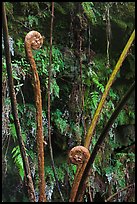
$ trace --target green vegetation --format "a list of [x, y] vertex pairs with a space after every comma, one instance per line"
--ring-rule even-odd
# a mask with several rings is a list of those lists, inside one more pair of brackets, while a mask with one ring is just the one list
[[[76, 170], [76, 166], [68, 162], [68, 153], [71, 148], [77, 145], [84, 145], [85, 137], [106, 85], [120, 55], [134, 28], [135, 22], [135, 2], [55, 2], [55, 10], [53, 28], [53, 41], [52, 54], [51, 77], [51, 133], [54, 159], [56, 171], [63, 197], [68, 201]], [[23, 139], [30, 164], [34, 185], [36, 192], [38, 188], [38, 172], [36, 138], [36, 125], [33, 86], [30, 66], [25, 53], [24, 40], [27, 33], [31, 30], [35, 30], [41, 33], [44, 38], [44, 43], [41, 49], [33, 52], [37, 67], [41, 85], [43, 116], [43, 130], [44, 140], [48, 143], [45, 146], [45, 179], [48, 186], [53, 186], [51, 198], [47, 201], [61, 201], [57, 188], [51, 164], [51, 159], [49, 155], [48, 134], [48, 122], [47, 118], [48, 112], [47, 104], [48, 98], [48, 69], [50, 65], [50, 36], [51, 2], [5, 2], [8, 23], [9, 35], [14, 42], [10, 46], [14, 84], [18, 105], [18, 114], [20, 122]], [[89, 191], [92, 191], [92, 197], [94, 201], [96, 192], [100, 192], [101, 196], [106, 199], [123, 188], [135, 182], [135, 155], [133, 147], [135, 139], [135, 93], [133, 93], [115, 121], [99, 151], [94, 162], [92, 172], [89, 178], [88, 185], [83, 201], [88, 201]], [[24, 170], [11, 109], [7, 78], [4, 48], [2, 51], [2, 158], [2, 189], [3, 192], [2, 197], [3, 202], [26, 202], [28, 198], [25, 188]], [[135, 52], [133, 44], [117, 75], [108, 95], [95, 130], [90, 148], [92, 150], [103, 128], [107, 122], [121, 98], [135, 79]], [[134, 188], [130, 188], [116, 196], [113, 201], [122, 202], [135, 202]], [[108, 50], [107, 43], [111, 44]], [[111, 23], [108, 25], [108, 17]], [[109, 17], [107, 12], [109, 8]], [[106, 37], [110, 34], [110, 38]]]

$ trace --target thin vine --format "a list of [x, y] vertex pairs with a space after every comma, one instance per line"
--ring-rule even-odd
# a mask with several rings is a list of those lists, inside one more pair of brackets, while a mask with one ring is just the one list
[[60, 189], [59, 183], [56, 172], [55, 167], [53, 155], [52, 143], [51, 138], [51, 127], [50, 123], [51, 119], [50, 110], [50, 95], [51, 79], [51, 74], [52, 58], [52, 39], [53, 27], [54, 11], [54, 2], [52, 2], [52, 6], [51, 21], [50, 36], [50, 62], [48, 70], [48, 136], [49, 142], [50, 154], [52, 165], [52, 167], [54, 175], [56, 182], [57, 187], [61, 198], [64, 203], [64, 199], [62, 193]]

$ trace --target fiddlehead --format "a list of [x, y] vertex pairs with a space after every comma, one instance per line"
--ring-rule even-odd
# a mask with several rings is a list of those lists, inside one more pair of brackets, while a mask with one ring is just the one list
[[73, 147], [69, 153], [69, 158], [72, 163], [78, 165], [82, 164], [88, 161], [88, 160], [90, 156], [89, 150], [83, 146], [77, 146]]
[[35, 31], [31, 31], [26, 35], [25, 40], [25, 44], [27, 48], [27, 52], [28, 52], [28, 48], [31, 49], [31, 48], [35, 50], [40, 48], [42, 46], [43, 42], [43, 38], [39, 32]]
[[41, 95], [40, 82], [38, 74], [36, 67], [35, 61], [33, 57], [31, 48], [37, 50], [35, 49], [39, 49], [42, 45], [43, 43], [43, 39], [40, 33], [36, 31], [31, 31], [26, 35], [25, 40], [25, 46], [27, 55], [30, 63], [33, 76], [34, 92], [35, 96], [36, 112], [37, 131], [36, 134], [37, 145], [38, 157], [38, 161], [39, 179], [39, 202], [44, 202], [46, 201], [45, 190], [45, 184], [44, 167], [44, 155], [43, 142], [43, 138], [42, 119], [42, 104]]
[[84, 169], [85, 169], [85, 166], [88, 161], [90, 157], [90, 154], [88, 149], [83, 146], [76, 146], [72, 148], [69, 153], [69, 158], [70, 162], [76, 165], [77, 165], [77, 169], [75, 177], [75, 182], [73, 183], [71, 191], [70, 196], [69, 202], [74, 202], [74, 201], [79, 184], [80, 180], [80, 179]]

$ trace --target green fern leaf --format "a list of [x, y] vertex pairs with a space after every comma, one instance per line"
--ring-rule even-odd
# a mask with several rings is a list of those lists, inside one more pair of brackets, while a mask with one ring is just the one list
[[15, 146], [17, 147], [14, 147], [11, 153], [13, 154], [12, 157], [14, 160], [14, 162], [17, 168], [18, 168], [19, 174], [21, 177], [23, 181], [24, 176], [24, 172], [23, 163], [21, 155], [19, 146]]

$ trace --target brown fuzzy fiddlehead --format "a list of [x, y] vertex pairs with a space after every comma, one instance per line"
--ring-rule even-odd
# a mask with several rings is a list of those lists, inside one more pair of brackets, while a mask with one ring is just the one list
[[30, 49], [38, 49], [42, 46], [43, 42], [43, 39], [40, 33], [36, 31], [31, 31], [26, 35], [25, 40], [25, 46], [28, 59], [30, 63], [33, 76], [34, 93], [35, 97], [36, 111], [37, 132], [36, 133], [37, 146], [38, 156], [38, 162], [39, 180], [39, 202], [44, 202], [46, 201], [45, 190], [45, 185], [44, 166], [44, 155], [43, 138], [42, 119], [42, 102], [41, 95], [40, 82], [36, 66], [35, 61], [32, 54], [32, 50]]
[[88, 161], [90, 154], [88, 149], [83, 146], [77, 146], [73, 147], [69, 153], [69, 158], [71, 162], [72, 163], [78, 165], [82, 164]]
[[27, 47], [28, 48], [29, 46], [29, 50], [31, 48], [35, 50], [40, 48], [42, 46], [43, 42], [43, 38], [39, 32], [35, 31], [31, 31], [26, 35], [25, 40], [25, 44]]
[[75, 183], [73, 183], [71, 191], [70, 196], [69, 202], [74, 202], [75, 197], [76, 195], [80, 180], [82, 174], [84, 169], [85, 169], [85, 166], [88, 161], [90, 157], [90, 154], [88, 149], [83, 146], [76, 146], [72, 148], [69, 153], [69, 158], [70, 162], [76, 165], [77, 165], [77, 169], [75, 177]]

